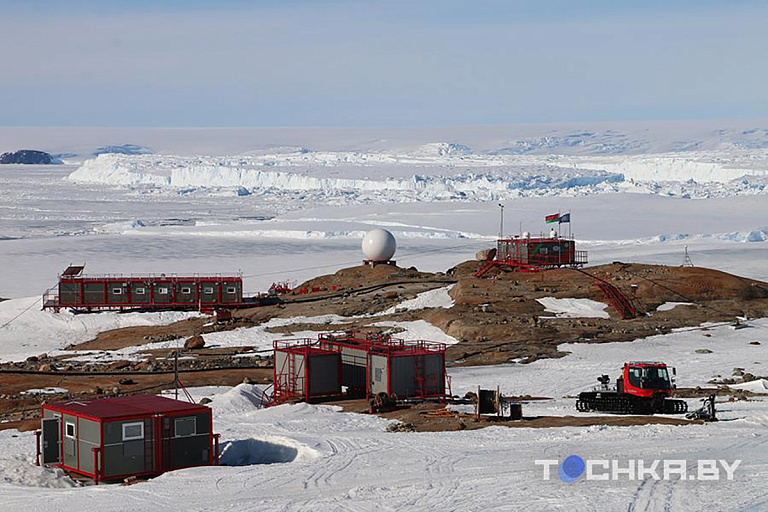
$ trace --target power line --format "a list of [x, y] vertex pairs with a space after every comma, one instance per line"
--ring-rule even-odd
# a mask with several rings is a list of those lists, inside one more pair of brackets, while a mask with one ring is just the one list
[[[314, 270], [341, 266], [354, 264], [359, 262], [359, 260], [341, 262], [330, 264], [320, 265], [291, 269], [263, 273], [251, 274], [242, 276], [243, 278], [260, 277], [285, 274], [309, 270]], [[442, 252], [449, 252], [456, 249], [483, 244], [489, 244], [487, 240], [477, 240], [467, 244], [456, 245], [456, 246], [426, 250], [410, 253], [406, 253], [402, 257], [398, 257], [398, 260], [407, 260], [417, 258], [427, 254], [432, 254]]]
[[18, 314], [12, 318], [0, 327], [0, 330], [6, 327], [33, 307], [42, 301], [42, 297], [40, 297], [40, 298], [30, 305]]

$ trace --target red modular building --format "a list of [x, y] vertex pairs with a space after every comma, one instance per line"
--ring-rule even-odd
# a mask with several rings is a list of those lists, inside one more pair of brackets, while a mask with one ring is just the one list
[[[369, 397], [376, 395], [385, 395], [398, 398], [416, 398], [441, 397], [449, 394], [448, 378], [445, 368], [445, 344], [420, 340], [406, 341], [389, 337], [357, 333], [345, 333], [333, 335], [322, 335], [316, 340], [275, 342], [274, 401], [279, 402], [294, 397], [308, 399], [314, 396], [341, 395], [341, 386], [346, 386], [348, 394]], [[286, 354], [297, 353], [292, 363]]]
[[525, 234], [523, 236], [497, 240], [497, 248], [490, 253], [491, 259], [487, 259], [475, 275], [479, 277], [495, 266], [505, 267], [521, 271], [536, 271], [562, 267], [577, 268], [587, 264], [587, 252], [576, 250], [575, 240], [556, 236], [531, 238]]
[[91, 400], [76, 400], [43, 405], [37, 450], [38, 463], [54, 465], [92, 479], [96, 482], [119, 480], [134, 476], [155, 475], [171, 470], [218, 463], [218, 435], [213, 433], [211, 409], [205, 406], [152, 395], [137, 395]]
[[258, 305], [258, 300], [243, 300], [242, 276], [204, 275], [180, 276], [175, 274], [143, 275], [109, 275], [89, 276], [83, 274], [84, 266], [69, 266], [60, 276], [57, 288], [46, 292], [43, 299], [43, 308], [57, 311], [61, 308], [71, 308], [87, 310], [110, 309], [189, 310], [211, 312], [220, 309]]
[[309, 339], [274, 342], [273, 402], [279, 403], [291, 399], [298, 398], [309, 401], [313, 398], [342, 395], [341, 353], [334, 347], [320, 347], [317, 342]]

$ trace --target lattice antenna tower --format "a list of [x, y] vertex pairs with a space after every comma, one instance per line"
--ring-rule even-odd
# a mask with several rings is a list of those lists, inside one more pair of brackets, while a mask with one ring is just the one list
[[683, 266], [686, 267], [693, 267], [694, 265], [692, 260], [689, 254], [687, 245], [686, 247], [685, 245], [684, 256]]

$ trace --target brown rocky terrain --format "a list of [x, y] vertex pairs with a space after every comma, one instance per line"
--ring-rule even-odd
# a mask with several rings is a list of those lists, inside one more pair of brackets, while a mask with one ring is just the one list
[[[627, 341], [651, 335], [666, 333], [675, 328], [697, 326], [705, 322], [729, 322], [739, 317], [768, 317], [768, 284], [705, 268], [614, 263], [586, 269], [589, 273], [618, 287], [632, 302], [639, 312], [638, 318], [623, 320], [608, 306], [609, 318], [556, 318], [535, 300], [543, 297], [578, 298], [606, 301], [591, 276], [571, 269], [562, 269], [531, 273], [492, 270], [480, 279], [473, 276], [480, 262], [468, 260], [445, 274], [432, 274], [385, 265], [353, 267], [303, 283], [298, 288], [319, 290], [305, 295], [285, 295], [281, 304], [235, 311], [229, 323], [211, 325], [207, 318], [192, 319], [161, 327], [134, 327], [100, 333], [96, 339], [71, 347], [79, 349], [113, 349], [216, 331], [255, 326], [274, 318], [308, 317], [331, 314], [347, 317], [378, 314], [421, 292], [456, 283], [450, 294], [455, 301], [454, 307], [395, 312], [384, 316], [357, 318], [331, 326], [299, 323], [276, 329], [289, 337], [292, 331], [315, 330], [352, 330], [383, 331], [372, 324], [383, 321], [407, 321], [425, 319], [461, 342], [448, 348], [450, 363], [460, 365], [496, 364], [523, 357], [528, 362], [544, 357], [560, 357], [557, 347], [561, 343]], [[655, 309], [667, 301], [693, 303], [662, 312]]]
[[[473, 276], [481, 263], [469, 260], [444, 273], [428, 273], [386, 265], [374, 267], [358, 266], [315, 278], [297, 287], [309, 292], [285, 294], [277, 304], [233, 311], [233, 319], [216, 323], [207, 317], [195, 318], [164, 326], [132, 327], [99, 333], [96, 338], [69, 348], [80, 350], [109, 350], [177, 339], [194, 339], [178, 362], [185, 386], [216, 384], [233, 385], [248, 379], [254, 382], [270, 383], [272, 374], [270, 353], [254, 353], [253, 347], [211, 348], [204, 346], [205, 333], [259, 325], [273, 318], [308, 317], [331, 314], [349, 318], [340, 324], [297, 323], [271, 330], [289, 337], [294, 331], [361, 330], [380, 332], [386, 328], [371, 325], [385, 320], [398, 321], [426, 320], [460, 341], [448, 347], [448, 365], [498, 364], [514, 359], [527, 363], [539, 358], [563, 356], [556, 346], [570, 342], [595, 343], [631, 340], [709, 322], [732, 322], [738, 317], [768, 317], [768, 284], [709, 269], [616, 263], [585, 269], [589, 274], [570, 269], [531, 273], [492, 270], [480, 279]], [[171, 349], [140, 351], [142, 361], [78, 362], [68, 356], [50, 357], [43, 354], [23, 362], [0, 364], [0, 428], [33, 428], [42, 401], [160, 391], [173, 387], [173, 359]], [[615, 285], [630, 299], [640, 315], [624, 321], [608, 306], [609, 318], [556, 318], [535, 300], [542, 297], [583, 298], [606, 302], [592, 275]], [[457, 415], [446, 417], [427, 415], [418, 409], [383, 414], [413, 425], [416, 430], [480, 428], [488, 423]], [[629, 425], [646, 423], [655, 419], [565, 417], [561, 418], [527, 418], [522, 422], [509, 422], [511, 426], [540, 427], [595, 424]], [[453, 307], [382, 313], [425, 291], [452, 285]], [[61, 387], [68, 391], [56, 394], [24, 394], [24, 390]], [[669, 301], [692, 303], [666, 311], [655, 311], [659, 305]], [[690, 396], [706, 395], [712, 390], [692, 390]], [[661, 418], [657, 421], [684, 424], [688, 422]]]

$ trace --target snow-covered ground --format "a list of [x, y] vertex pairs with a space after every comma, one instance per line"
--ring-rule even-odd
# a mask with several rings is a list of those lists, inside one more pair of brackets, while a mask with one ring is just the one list
[[[232, 465], [176, 471], [134, 486], [69, 487], [72, 482], [61, 474], [32, 466], [33, 433], [0, 432], [5, 449], [0, 456], [0, 496], [8, 510], [38, 510], [42, 500], [49, 511], [74, 507], [101, 511], [176, 510], [181, 506], [202, 510], [576, 510], [592, 511], [649, 510], [712, 511], [763, 510], [768, 502], [768, 491], [763, 484], [768, 468], [768, 397], [718, 404], [719, 423], [693, 426], [578, 427], [537, 429], [492, 427], [481, 430], [437, 433], [386, 433], [388, 421], [374, 416], [342, 413], [334, 406], [288, 405], [262, 409], [260, 387], [244, 384], [233, 388], [211, 387], [191, 389], [194, 398], [212, 397], [215, 430], [222, 434], [223, 462]], [[571, 354], [557, 360], [541, 360], [530, 364], [474, 368], [454, 368], [451, 372], [454, 392], [462, 393], [478, 386], [496, 386], [510, 394], [545, 394], [556, 400], [525, 404], [525, 415], [581, 415], [573, 409], [573, 399], [561, 398], [591, 385], [596, 374], [615, 373], [624, 359], [660, 358], [678, 367], [679, 385], [704, 385], [713, 375], [728, 374], [734, 365], [752, 369], [768, 363], [764, 349], [748, 343], [768, 327], [768, 321], [758, 321], [752, 329], [733, 330], [725, 326], [712, 326], [704, 338], [702, 330], [686, 330], [627, 343], [561, 346]], [[573, 453], [587, 459], [615, 459], [625, 468], [630, 460], [684, 460], [689, 464], [687, 479], [598, 481], [581, 479], [572, 484], [543, 479], [543, 470], [534, 461], [549, 458], [560, 461]], [[694, 465], [700, 460], [722, 459], [732, 464], [739, 459], [733, 480], [698, 481]], [[713, 354], [696, 354], [696, 348], [711, 348]]]
[[611, 318], [605, 308], [609, 306], [602, 302], [594, 301], [589, 299], [563, 298], [545, 297], [536, 300], [545, 307], [545, 312], [554, 313], [556, 317], [565, 318]]
[[0, 302], [0, 342], [3, 348], [0, 352], [0, 361], [19, 360], [45, 353], [52, 353], [70, 344], [88, 341], [96, 337], [99, 332], [132, 326], [142, 326], [167, 324], [200, 315], [192, 312], [120, 313], [108, 311], [89, 314], [74, 314], [67, 309], [55, 314], [50, 310], [41, 310], [39, 296]]

